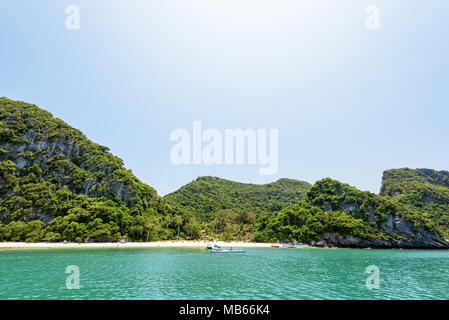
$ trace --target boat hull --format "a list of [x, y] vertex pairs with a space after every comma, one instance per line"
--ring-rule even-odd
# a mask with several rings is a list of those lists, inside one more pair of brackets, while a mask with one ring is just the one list
[[213, 250], [210, 252], [220, 254], [224, 254], [241, 253], [245, 253], [245, 251], [243, 250]]

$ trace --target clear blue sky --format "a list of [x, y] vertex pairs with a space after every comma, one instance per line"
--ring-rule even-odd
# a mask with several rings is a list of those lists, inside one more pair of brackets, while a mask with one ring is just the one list
[[[335, 178], [364, 190], [378, 192], [383, 170], [398, 167], [449, 169], [449, 0], [322, 0], [244, 0], [140, 0], [120, 1], [4, 0], [0, 3], [1, 58], [0, 63], [0, 95], [37, 104], [85, 133], [88, 138], [108, 147], [141, 179], [163, 195], [202, 175], [212, 175], [244, 182], [264, 183], [287, 177], [313, 182], [324, 177]], [[279, 128], [279, 170], [275, 176], [258, 176], [258, 166], [201, 165], [175, 166], [170, 162], [169, 153], [173, 143], [169, 141], [170, 132], [178, 127], [191, 130], [192, 120], [201, 120], [204, 128]], [[380, 30], [365, 29], [365, 10], [368, 5], [378, 5], [380, 9]], [[72, 3], [80, 8], [80, 30], [67, 30], [65, 8]]]

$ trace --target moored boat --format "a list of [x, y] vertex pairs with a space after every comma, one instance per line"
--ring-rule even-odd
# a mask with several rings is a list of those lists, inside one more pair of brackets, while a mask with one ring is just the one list
[[307, 248], [308, 246], [309, 245], [299, 242], [299, 243], [295, 241], [296, 242], [283, 243], [281, 244], [282, 248]]
[[243, 250], [238, 250], [240, 249], [234, 250], [232, 248], [228, 249], [217, 248], [213, 247], [211, 251], [213, 253], [245, 253], [245, 251]]
[[294, 243], [282, 243], [282, 248], [296, 248], [296, 244]]

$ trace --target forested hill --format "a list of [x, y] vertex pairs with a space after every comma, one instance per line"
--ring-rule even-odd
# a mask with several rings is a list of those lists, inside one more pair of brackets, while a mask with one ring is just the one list
[[213, 238], [222, 240], [273, 241], [304, 241], [320, 246], [361, 247], [448, 248], [444, 236], [449, 239], [449, 172], [426, 169], [395, 169], [384, 172], [380, 195], [360, 191], [355, 188], [330, 179], [324, 179], [314, 184], [290, 179], [283, 179], [263, 185], [241, 183], [213, 177], [201, 177], [164, 197], [159, 197], [154, 189], [143, 183], [124, 167], [123, 161], [110, 153], [108, 149], [89, 140], [81, 132], [34, 105], [0, 97], [0, 241], [110, 241], [122, 239], [137, 241]]
[[278, 211], [285, 207], [295, 203], [302, 199], [311, 185], [306, 182], [290, 179], [280, 179], [275, 182], [267, 184], [253, 184], [241, 183], [215, 177], [200, 177], [193, 181], [182, 187], [178, 190], [164, 197], [167, 201], [195, 214], [202, 221], [209, 221], [214, 218], [216, 213], [221, 210], [227, 209], [237, 213], [244, 211], [251, 212], [257, 214], [264, 212], [273, 212]]
[[[131, 172], [123, 167], [123, 161], [110, 153], [107, 148], [90, 141], [79, 131], [34, 105], [5, 98], [0, 98], [0, 240], [19, 241], [59, 241], [64, 240], [79, 241], [96, 241], [115, 240], [126, 236], [131, 239], [150, 240], [163, 237], [173, 238], [178, 224], [189, 224], [190, 218], [185, 215], [180, 223], [178, 218], [172, 217], [182, 214], [157, 195], [154, 189], [138, 180]], [[194, 230], [181, 229], [186, 235], [190, 233], [197, 235], [199, 226]]]
[[445, 171], [438, 171], [430, 169], [411, 169], [406, 168], [402, 169], [393, 169], [385, 171], [383, 175], [380, 195], [388, 197], [397, 201], [412, 209], [416, 210], [421, 214], [433, 220], [446, 238], [449, 239], [449, 172]]
[[278, 212], [261, 216], [255, 228], [255, 239], [259, 241], [272, 241], [279, 238], [288, 241], [298, 240], [311, 243], [317, 246], [356, 247], [399, 248], [447, 248], [448, 244], [444, 241], [432, 220], [416, 211], [397, 202], [369, 192], [364, 192], [345, 184], [327, 178], [315, 183], [303, 200]]

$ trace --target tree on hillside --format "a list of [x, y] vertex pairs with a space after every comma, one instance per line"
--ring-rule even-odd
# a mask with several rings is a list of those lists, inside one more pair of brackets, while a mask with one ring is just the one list
[[181, 226], [183, 222], [183, 218], [179, 215], [174, 215], [173, 220], [174, 223], [177, 227], [177, 238], [179, 241], [180, 227]]

